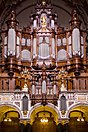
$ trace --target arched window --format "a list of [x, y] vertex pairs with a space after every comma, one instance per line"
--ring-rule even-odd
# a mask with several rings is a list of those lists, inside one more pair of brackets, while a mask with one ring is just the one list
[[61, 105], [60, 110], [62, 111], [66, 111], [66, 98], [63, 94], [60, 99], [60, 107]]
[[30, 61], [31, 59], [30, 55], [30, 51], [29, 51], [25, 49], [25, 51], [24, 49], [21, 53], [22, 58], [20, 58], [24, 61]]
[[66, 55], [66, 51], [63, 49], [59, 50], [58, 53], [57, 60], [66, 60], [67, 59]]
[[28, 111], [28, 97], [25, 95], [22, 100], [23, 104], [23, 111]]

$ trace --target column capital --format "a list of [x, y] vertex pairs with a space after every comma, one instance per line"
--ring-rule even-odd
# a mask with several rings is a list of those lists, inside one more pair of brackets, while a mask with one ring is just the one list
[[20, 119], [20, 123], [26, 125], [29, 123], [30, 125], [30, 120], [28, 119], [29, 120], [25, 119]]
[[68, 122], [69, 124], [69, 118], [64, 118], [66, 119], [60, 119], [58, 120], [58, 124], [61, 123], [63, 125], [67, 124]]

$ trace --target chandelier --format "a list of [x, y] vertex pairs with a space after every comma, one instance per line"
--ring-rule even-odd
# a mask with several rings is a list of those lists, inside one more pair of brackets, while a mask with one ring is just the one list
[[7, 116], [7, 113], [5, 113], [5, 118], [2, 120], [5, 122], [11, 122], [13, 120], [11, 118]]
[[11, 122], [13, 120], [11, 118], [7, 117], [5, 119], [4, 117], [4, 122]]
[[83, 117], [78, 117], [77, 119], [78, 123], [80, 121], [84, 122], [85, 121]]
[[41, 121], [40, 119], [41, 123], [47, 123], [48, 121], [49, 120], [45, 117], [46, 118], [42, 118]]
[[79, 123], [80, 121], [83, 122], [85, 121], [83, 117], [83, 113], [81, 113], [81, 117], [78, 117], [77, 120]]
[[40, 120], [41, 123], [48, 123], [48, 118], [46, 117], [45, 108], [44, 106], [44, 112], [43, 116]]

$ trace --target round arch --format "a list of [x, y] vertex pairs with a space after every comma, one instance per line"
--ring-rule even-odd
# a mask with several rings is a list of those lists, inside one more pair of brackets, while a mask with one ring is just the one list
[[74, 130], [78, 132], [81, 132], [79, 131], [84, 132], [85, 131], [86, 132], [88, 128], [88, 104], [86, 103], [80, 103], [82, 102], [75, 104], [70, 107], [69, 108], [67, 113], [66, 114], [66, 115], [69, 119], [68, 127], [69, 131], [74, 132]]
[[30, 119], [31, 125], [33, 123], [35, 119], [34, 119], [36, 114], [42, 111], [47, 111], [51, 113], [52, 113], [52, 114], [54, 118], [55, 123], [58, 124], [58, 118], [60, 118], [60, 114], [57, 107], [55, 105], [48, 103], [50, 104], [48, 104], [44, 106], [40, 104], [42, 103], [37, 103], [39, 104], [36, 104], [32, 107], [28, 116]]
[[19, 113], [19, 116], [21, 119], [22, 115], [21, 110], [19, 108], [12, 104], [1, 104], [0, 106], [0, 110], [3, 111], [3, 115], [5, 112], [11, 111], [15, 111]]
[[[69, 118], [70, 112], [72, 112], [74, 110], [78, 110], [83, 112], [85, 110], [86, 111], [88, 111], [86, 108], [88, 107], [88, 104], [86, 103], [79, 103], [72, 105], [68, 110], [66, 114], [66, 117]], [[84, 108], [85, 108], [86, 109], [84, 109]]]
[[5, 132], [3, 131], [7, 132], [6, 131], [12, 132], [11, 131], [15, 132], [15, 130], [18, 132], [20, 132], [20, 119], [21, 113], [19, 109], [15, 106], [10, 104], [4, 104], [0, 105], [0, 132]]

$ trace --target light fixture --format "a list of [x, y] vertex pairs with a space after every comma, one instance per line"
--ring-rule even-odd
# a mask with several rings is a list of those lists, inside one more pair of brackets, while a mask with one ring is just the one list
[[[7, 113], [8, 114], [6, 111], [5, 116], [3, 120], [5, 122], [11, 122], [13, 120], [9, 117], [8, 117]], [[8, 109], [9, 109], [9, 108], [8, 107]]]
[[7, 117], [5, 119], [4, 117], [4, 122], [11, 122], [13, 120], [11, 118]]
[[48, 119], [45, 114], [45, 105], [44, 107], [44, 115], [40, 120], [41, 123], [48, 123]]
[[81, 121], [84, 121], [84, 118], [81, 118]]
[[79, 123], [80, 121], [83, 122], [85, 121], [83, 117], [83, 113], [81, 111], [81, 117], [78, 117], [77, 120]]
[[79, 116], [77, 119], [78, 123], [80, 120]]
[[47, 118], [43, 118], [39, 121], [41, 121], [41, 123], [47, 123], [48, 121], [48, 119]]
[[78, 121], [84, 122], [85, 121], [83, 117], [79, 118], [78, 116], [77, 121], [80, 122]]

